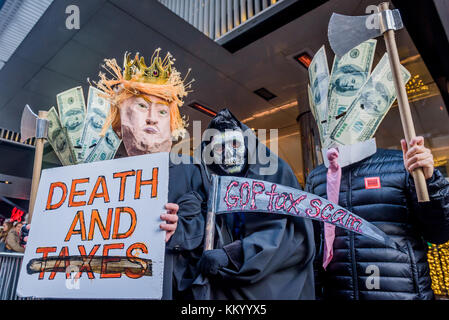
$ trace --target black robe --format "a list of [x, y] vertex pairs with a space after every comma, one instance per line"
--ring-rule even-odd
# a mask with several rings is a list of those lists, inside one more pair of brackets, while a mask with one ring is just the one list
[[[162, 299], [193, 299], [190, 287], [197, 273], [196, 266], [202, 253], [205, 222], [205, 216], [207, 208], [205, 191], [201, 173], [198, 165], [190, 164], [173, 164], [170, 160], [169, 167], [169, 182], [168, 203], [175, 203], [179, 205], [179, 209], [177, 214], [179, 219], [177, 229], [166, 245], [166, 251], [164, 269], [163, 295]], [[193, 161], [188, 156], [190, 163]]]
[[[216, 216], [216, 225], [215, 248], [222, 248], [227, 246], [227, 252], [231, 262], [229, 266], [220, 270], [218, 275], [209, 277], [211, 299], [255, 299], [266, 300], [277, 299], [281, 300], [294, 299], [310, 300], [315, 298], [314, 285], [313, 262], [315, 251], [312, 222], [306, 219], [291, 217], [253, 213], [245, 213], [244, 232], [238, 240], [234, 238], [232, 230], [232, 214], [225, 214]], [[273, 182], [299, 189], [301, 188], [290, 166], [263, 145], [266, 155], [278, 160], [278, 168], [273, 175], [260, 175], [260, 168], [269, 166], [258, 163], [249, 165], [245, 177]], [[210, 174], [203, 163], [203, 172], [207, 177], [208, 186], [205, 191], [210, 192]], [[205, 283], [204, 279], [196, 280], [195, 284]], [[254, 156], [257, 149], [247, 151]], [[200, 161], [201, 157], [197, 152], [195, 160]], [[202, 142], [201, 151], [207, 143]], [[241, 124], [243, 130], [248, 129], [245, 125]]]

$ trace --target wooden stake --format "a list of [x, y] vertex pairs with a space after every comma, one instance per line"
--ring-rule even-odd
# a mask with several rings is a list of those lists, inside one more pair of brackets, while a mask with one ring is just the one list
[[[27, 223], [31, 223], [32, 216], [34, 208], [40, 178], [42, 163], [43, 151], [43, 147], [45, 142], [45, 138], [36, 139], [34, 162], [32, 181], [29, 206]], [[47, 119], [47, 111], [39, 111], [38, 116], [41, 119]]]
[[[410, 147], [410, 142], [416, 135], [409, 105], [407, 94], [405, 87], [402, 83], [401, 68], [395, 37], [394, 30], [389, 30], [384, 33], [384, 39], [389, 57], [390, 65], [393, 75], [394, 83], [396, 91], [401, 121], [406, 141]], [[418, 202], [425, 202], [429, 201], [429, 197], [425, 177], [422, 168], [418, 168], [412, 172], [417, 194]], [[389, 2], [384, 2], [379, 5], [379, 10], [384, 11], [389, 9]]]

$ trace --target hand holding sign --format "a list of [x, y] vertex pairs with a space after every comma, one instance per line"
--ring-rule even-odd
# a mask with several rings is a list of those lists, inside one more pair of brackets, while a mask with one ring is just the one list
[[165, 243], [166, 242], [168, 242], [175, 231], [177, 227], [178, 218], [177, 213], [179, 209], [178, 205], [174, 203], [168, 203], [164, 206], [167, 210], [166, 214], [161, 215], [161, 219], [165, 221], [167, 223], [160, 224], [160, 228], [166, 231]]

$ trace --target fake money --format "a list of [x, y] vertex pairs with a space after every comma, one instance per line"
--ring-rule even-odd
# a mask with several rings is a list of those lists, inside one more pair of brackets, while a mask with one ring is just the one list
[[353, 101], [359, 91], [368, 79], [372, 66], [377, 40], [372, 39], [362, 43], [339, 58], [335, 56], [333, 64], [332, 72], [330, 77], [328, 101], [328, 132], [331, 133], [337, 124], [337, 117], [345, 113]]
[[78, 156], [78, 151], [82, 147], [81, 142], [83, 131], [83, 127], [86, 110], [82, 87], [79, 86], [60, 93], [57, 96], [57, 101], [62, 127], [67, 129], [67, 132], [72, 145], [76, 149], [78, 149], [75, 153], [78, 162], [83, 161]]
[[111, 128], [109, 128], [104, 137], [101, 138], [95, 147], [90, 153], [84, 161], [84, 163], [88, 163], [93, 162], [113, 159], [117, 150], [120, 145], [121, 141], [119, 138]]
[[110, 104], [107, 100], [99, 95], [103, 92], [91, 86], [90, 85], [89, 90], [87, 108], [87, 114], [85, 119], [83, 132], [81, 142], [81, 148], [78, 154], [78, 160], [79, 158], [82, 162], [86, 157], [93, 149], [100, 139], [99, 135], [104, 124], [108, 113], [110, 108]]
[[[390, 66], [388, 55], [384, 55], [376, 67], [368, 80], [362, 88], [348, 110], [346, 114], [338, 123], [330, 135], [332, 139], [344, 145], [348, 145], [368, 140], [373, 136], [379, 125], [382, 120], [395, 100], [397, 95], [394, 85], [392, 72]], [[410, 77], [410, 73], [401, 65], [402, 82], [405, 86]]]
[[76, 159], [69, 139], [67, 133], [66, 129], [62, 127], [56, 110], [53, 106], [49, 111], [47, 115], [48, 125], [48, 140], [50, 144], [53, 148], [56, 154], [60, 161], [64, 165], [72, 165], [76, 164]]
[[322, 144], [327, 140], [327, 117], [328, 107], [327, 103], [329, 80], [329, 71], [324, 44], [315, 55], [308, 69], [311, 88], [312, 103], [316, 117], [316, 119], [320, 133], [320, 137]]

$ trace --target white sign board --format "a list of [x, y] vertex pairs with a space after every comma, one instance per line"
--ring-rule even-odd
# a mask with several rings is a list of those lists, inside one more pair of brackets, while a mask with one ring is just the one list
[[29, 236], [22, 265], [17, 292], [20, 296], [60, 298], [160, 299], [162, 295], [165, 246], [165, 232], [158, 226], [163, 222], [159, 216], [165, 212], [168, 194], [168, 153], [153, 154], [44, 170], [41, 177]]

